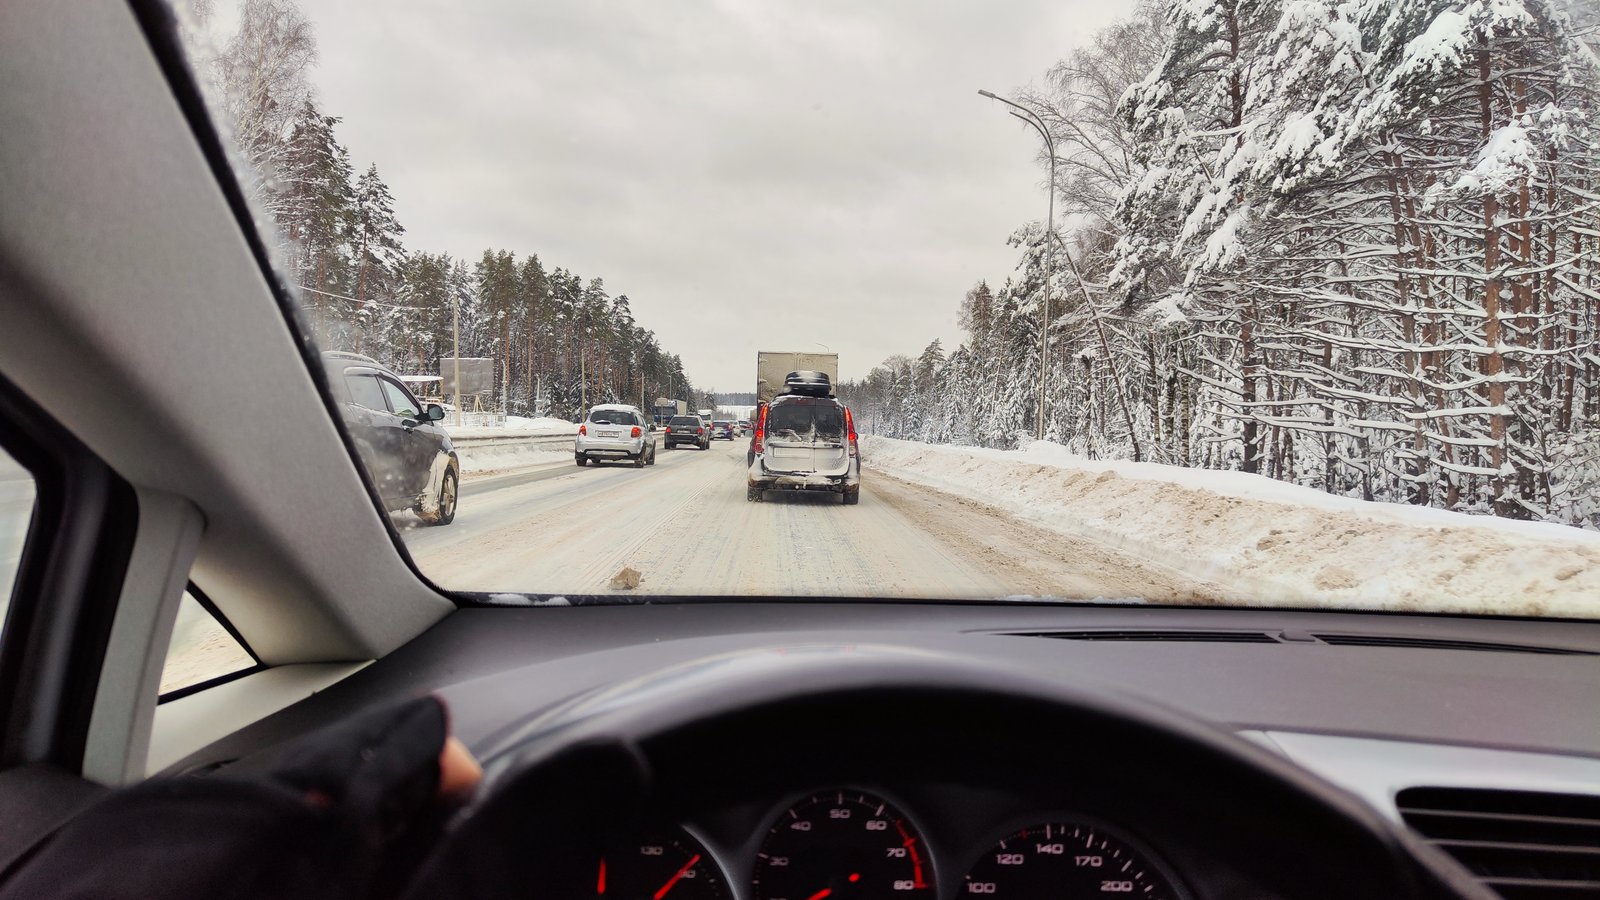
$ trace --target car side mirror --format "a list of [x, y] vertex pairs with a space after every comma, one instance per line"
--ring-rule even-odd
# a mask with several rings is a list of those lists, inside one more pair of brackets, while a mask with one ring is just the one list
[[426, 406], [423, 417], [425, 421], [437, 422], [444, 420], [445, 412], [439, 404], [431, 403]]

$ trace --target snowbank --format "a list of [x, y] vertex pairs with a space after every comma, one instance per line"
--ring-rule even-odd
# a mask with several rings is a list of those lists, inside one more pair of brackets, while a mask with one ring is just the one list
[[573, 459], [573, 450], [571, 444], [555, 447], [548, 444], [533, 445], [500, 444], [496, 445], [458, 445], [457, 450], [463, 477], [530, 467], [563, 463], [571, 466]]
[[1084, 536], [1243, 590], [1266, 606], [1312, 606], [1553, 616], [1600, 617], [1600, 534], [1552, 524], [1523, 522], [1345, 498], [1259, 476], [1152, 464], [1081, 459], [1055, 444], [1036, 441], [1019, 452], [937, 446], [864, 435], [861, 446], [866, 465], [897, 477], [994, 506], [1039, 526], [1063, 533]]
[[532, 418], [517, 416], [507, 416], [503, 426], [470, 426], [456, 427], [448, 425], [449, 419], [447, 414], [446, 423], [447, 430], [452, 437], [499, 436], [512, 432], [531, 434], [576, 434], [577, 424], [563, 419], [552, 417], [542, 417]]
[[576, 423], [556, 417], [540, 417], [532, 418], [517, 416], [506, 416], [506, 428], [525, 428], [537, 430], [551, 430], [576, 431]]

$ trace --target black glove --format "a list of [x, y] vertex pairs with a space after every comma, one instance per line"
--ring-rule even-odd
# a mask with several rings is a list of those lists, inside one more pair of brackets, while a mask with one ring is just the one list
[[439, 832], [443, 813], [437, 802], [440, 754], [447, 736], [446, 712], [437, 698], [427, 697], [371, 711], [309, 735], [284, 748], [265, 772], [248, 776], [227, 773], [157, 779], [115, 792], [71, 821], [19, 864], [0, 886], [0, 900], [43, 898], [114, 900], [257, 898], [382, 898], [396, 895], [409, 880]]

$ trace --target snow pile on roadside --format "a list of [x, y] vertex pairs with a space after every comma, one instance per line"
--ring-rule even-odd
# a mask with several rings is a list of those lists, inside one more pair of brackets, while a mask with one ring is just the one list
[[576, 430], [576, 423], [556, 417], [543, 416], [533, 418], [507, 415], [505, 427], [509, 428], [556, 431], [564, 432]]
[[531, 445], [512, 442], [483, 444], [458, 444], [456, 448], [463, 476], [471, 476], [535, 466], [563, 463], [572, 464], [573, 450], [570, 444], [554, 446], [548, 443]]
[[1034, 442], [1018, 452], [941, 446], [863, 435], [863, 462], [892, 476], [994, 506], [1046, 529], [1090, 538], [1240, 589], [1267, 606], [1313, 606], [1556, 616], [1600, 617], [1600, 535], [1556, 524], [1521, 522], [1403, 505], [1363, 502], [1257, 476], [1146, 463], [1085, 460], [1052, 443]]
[[473, 437], [506, 435], [511, 433], [524, 434], [576, 434], [577, 424], [563, 419], [552, 417], [541, 417], [533, 418], [517, 416], [507, 416], [504, 425], [496, 426], [471, 426], [455, 427], [448, 424], [449, 420], [447, 415], [446, 426], [447, 430], [452, 437]]

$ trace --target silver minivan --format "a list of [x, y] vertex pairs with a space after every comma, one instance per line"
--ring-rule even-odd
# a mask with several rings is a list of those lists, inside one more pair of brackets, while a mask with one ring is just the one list
[[578, 466], [585, 466], [589, 461], [612, 460], [630, 460], [637, 468], [655, 464], [656, 453], [655, 427], [638, 407], [620, 404], [605, 404], [592, 407], [587, 418], [580, 426], [575, 441], [575, 459]]
[[767, 490], [838, 492], [847, 506], [859, 502], [860, 462], [858, 439], [850, 410], [835, 398], [787, 394], [776, 397], [758, 413], [747, 473], [747, 501], [760, 501]]

